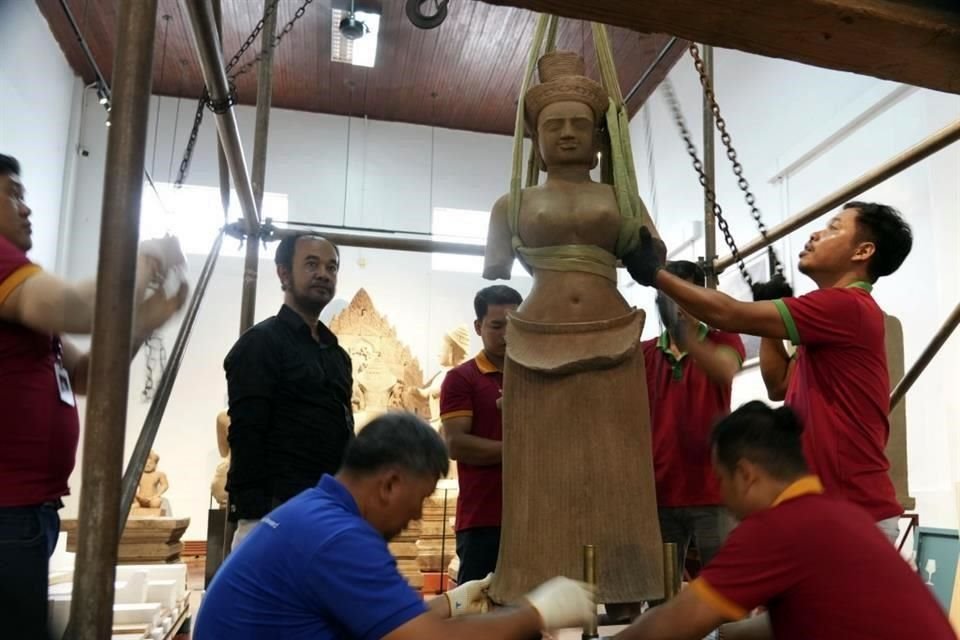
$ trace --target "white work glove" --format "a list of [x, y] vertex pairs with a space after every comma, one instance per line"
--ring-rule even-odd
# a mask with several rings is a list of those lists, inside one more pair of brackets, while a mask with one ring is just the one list
[[596, 606], [592, 589], [589, 585], [563, 577], [556, 577], [539, 586], [527, 595], [526, 599], [539, 614], [542, 620], [542, 628], [546, 630], [586, 626], [596, 615]]
[[180, 289], [182, 285], [187, 283], [186, 272], [186, 258], [182, 250], [178, 239], [174, 236], [167, 235], [162, 238], [156, 238], [143, 241], [139, 247], [139, 257], [151, 260], [154, 273], [150, 279], [154, 284], [163, 289], [165, 296], [169, 299], [174, 297]]
[[186, 259], [183, 253], [178, 239], [175, 236], [167, 235], [162, 238], [155, 238], [143, 241], [139, 247], [139, 255], [146, 257], [150, 257], [154, 259], [158, 262], [158, 267], [161, 272], [166, 272], [177, 267], [186, 265]]
[[493, 573], [489, 573], [483, 580], [469, 581], [444, 593], [448, 601], [451, 618], [468, 614], [485, 613], [489, 605], [487, 591], [493, 579]]

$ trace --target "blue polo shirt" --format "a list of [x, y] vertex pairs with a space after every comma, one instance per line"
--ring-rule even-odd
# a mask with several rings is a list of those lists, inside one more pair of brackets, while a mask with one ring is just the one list
[[305, 491], [267, 515], [228, 558], [215, 576], [200, 608], [194, 634], [195, 640], [252, 640], [281, 638], [289, 640], [379, 639], [427, 611], [425, 603], [400, 574], [384, 538], [363, 519], [351, 494], [334, 478], [325, 474], [316, 487]]

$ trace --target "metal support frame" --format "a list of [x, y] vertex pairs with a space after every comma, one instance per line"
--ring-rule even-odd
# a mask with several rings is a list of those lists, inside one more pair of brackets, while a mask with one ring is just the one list
[[[681, 40], [673, 35], [660, 51], [641, 77], [628, 92], [623, 101], [624, 105], [628, 105], [630, 101], [640, 92], [651, 79], [654, 73], [668, 56], [672, 55], [676, 49], [686, 46], [686, 41]], [[656, 87], [650, 90], [652, 92]]]
[[[255, 131], [251, 179], [256, 210], [262, 213], [262, 205], [266, 170], [267, 148], [272, 92], [273, 52], [272, 42], [276, 32], [277, 10], [269, 11], [271, 0], [264, 0], [264, 26], [261, 32], [261, 59], [258, 65], [258, 74]], [[255, 316], [260, 244], [257, 233], [249, 235], [247, 239], [242, 289], [240, 324], [239, 330], [241, 334], [252, 326]]]
[[194, 292], [188, 305], [171, 353], [144, 421], [140, 434], [123, 475], [118, 526], [118, 536], [122, 535], [144, 466], [155, 439], [185, 353], [205, 293], [212, 276], [225, 234], [221, 231], [217, 236], [202, 269]]
[[[219, 183], [219, 187], [221, 202], [225, 225], [228, 221], [230, 200], [230, 181], [229, 168], [223, 146], [218, 134], [217, 141], [218, 169]], [[222, 49], [222, 4], [221, 0], [213, 0], [213, 9], [217, 28], [218, 40]]]
[[944, 323], [918, 358], [890, 394], [890, 411], [891, 413], [936, 355], [960, 323], [960, 303], [958, 303]]
[[[201, 69], [210, 99], [215, 103], [223, 103], [230, 97], [230, 88], [226, 74], [212, 7], [211, 0], [184, 0]], [[229, 107], [215, 114], [219, 138], [222, 144], [247, 227], [247, 233], [253, 235], [257, 232], [259, 218], [248, 173], [234, 109]]]
[[[483, 256], [485, 252], [485, 245], [438, 241], [421, 237], [406, 237], [354, 234], [326, 230], [322, 225], [317, 225], [316, 233], [337, 245], [364, 248], [426, 253], [444, 253]], [[271, 227], [265, 229], [267, 240], [281, 239], [288, 236], [309, 233], [309, 229], [292, 229]]]
[[[766, 237], [761, 235], [738, 249], [744, 259], [763, 249], [810, 222], [829, 212], [867, 190], [881, 183], [960, 139], [960, 120], [957, 120], [910, 148], [864, 174], [795, 215], [768, 230]], [[714, 268], [717, 274], [734, 264], [735, 260], [732, 255], [727, 255], [714, 261]]]
[[[597, 574], [597, 568], [596, 549], [594, 545], [586, 543], [583, 547], [583, 582], [588, 585], [595, 591], [598, 585]], [[583, 640], [589, 640], [599, 638], [598, 625], [598, 621], [596, 613], [583, 628], [581, 638]]]
[[[706, 180], [704, 187], [704, 240], [705, 260], [706, 264], [713, 264], [717, 258], [716, 245], [716, 218], [711, 200], [707, 197], [708, 193], [716, 193], [715, 180], [715, 143], [713, 114], [708, 93], [704, 85], [702, 100], [703, 143], [704, 151], [703, 169]], [[713, 47], [705, 44], [702, 49], [702, 55], [705, 75], [709, 81], [709, 86], [715, 86], [713, 58]], [[705, 269], [706, 275], [706, 287], [716, 289], [718, 285], [717, 272], [713, 269]]]
[[83, 595], [71, 601], [68, 638], [87, 640], [110, 639], [112, 627], [115, 571], [118, 549], [121, 482], [119, 461], [123, 459], [124, 437], [126, 427], [137, 254], [156, 22], [158, 0], [126, 0], [120, 3], [116, 29], [117, 43], [114, 60], [112, 124], [108, 135], [93, 334], [83, 457], [83, 478], [80, 496], [78, 543], [73, 593]]

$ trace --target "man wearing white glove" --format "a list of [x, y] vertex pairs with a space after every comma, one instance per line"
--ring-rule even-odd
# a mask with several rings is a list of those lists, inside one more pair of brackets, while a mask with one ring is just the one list
[[[32, 245], [31, 209], [26, 205], [18, 161], [0, 153], [0, 402], [4, 416], [0, 433], [0, 598], [7, 623], [23, 638], [46, 637], [48, 562], [58, 536], [60, 499], [69, 493], [68, 480], [74, 465], [79, 436], [79, 422], [74, 394], [86, 394], [90, 355], [82, 352], [61, 334], [91, 334], [95, 300], [95, 283], [70, 284], [44, 271], [26, 256]], [[159, 291], [147, 297], [148, 284], [161, 284], [164, 275], [184, 264], [176, 239], [166, 238], [151, 243], [138, 259], [133, 354], [152, 332], [167, 322], [186, 300], [187, 286], [182, 282], [171, 298]]]
[[212, 582], [199, 611], [194, 637], [198, 640], [225, 638], [248, 640], [275, 638], [323, 640], [343, 639], [430, 640], [453, 638], [460, 640], [526, 639], [544, 630], [583, 626], [595, 613], [593, 594], [587, 586], [566, 578], [553, 578], [530, 593], [517, 606], [486, 614], [486, 590], [492, 578], [468, 582], [427, 603], [405, 582], [386, 543], [422, 515], [422, 502], [434, 492], [438, 479], [448, 472], [449, 461], [444, 443], [434, 429], [413, 414], [389, 413], [370, 422], [347, 447], [343, 465], [336, 476], [325, 475], [316, 487], [305, 491], [268, 514], [228, 558]]

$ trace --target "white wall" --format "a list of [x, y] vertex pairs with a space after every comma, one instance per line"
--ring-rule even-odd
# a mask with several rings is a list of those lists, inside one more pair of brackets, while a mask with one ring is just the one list
[[[715, 57], [716, 86], [722, 113], [768, 226], [774, 225], [960, 117], [960, 97], [859, 76], [719, 49]], [[883, 308], [904, 322], [906, 366], [912, 363], [960, 298], [960, 146], [954, 145], [856, 198], [888, 203], [901, 209], [916, 234], [913, 252], [897, 273], [880, 281], [874, 295]], [[953, 483], [960, 478], [960, 404], [956, 392], [960, 371], [960, 339], [955, 335], [907, 396], [910, 487], [925, 525], [957, 528]], [[703, 217], [703, 195], [660, 88], [646, 106], [651, 126], [659, 228], [669, 247], [688, 238], [694, 221]], [[717, 190], [735, 238], [741, 245], [758, 235], [734, 180], [717, 135]], [[699, 81], [689, 59], [684, 57], [670, 74], [698, 148], [702, 149]], [[811, 290], [814, 284], [795, 271], [796, 254], [817, 224], [811, 224], [776, 244], [782, 260], [791, 266], [788, 274], [798, 294]], [[652, 197], [647, 156], [650, 144], [642, 113], [631, 124], [641, 192], [649, 204]], [[735, 386], [735, 402], [765, 395], [757, 369], [742, 373]], [[694, 259], [703, 254], [702, 240], [683, 257]], [[728, 253], [718, 233], [718, 249], [722, 256]]]
[[74, 94], [80, 83], [73, 73], [34, 1], [0, 2], [0, 38], [3, 54], [0, 58], [0, 153], [16, 156], [20, 162], [29, 202], [33, 210], [33, 249], [30, 255], [33, 260], [51, 270], [56, 266], [62, 191]]
[[[274, 109], [271, 120], [266, 191], [288, 194], [290, 220], [430, 232], [431, 206], [487, 211], [508, 186], [512, 141], [507, 137], [436, 129], [431, 179], [431, 128], [355, 119], [350, 123], [350, 173], [346, 172], [347, 118]], [[213, 419], [223, 405], [226, 389], [221, 362], [238, 335], [243, 259], [223, 256], [217, 265], [155, 445], [171, 484], [168, 496], [175, 513], [192, 518], [186, 539], [204, 539], [210, 482], [218, 460]], [[345, 306], [360, 287], [366, 288], [380, 312], [386, 314], [419, 361], [427, 377], [436, 372], [441, 333], [459, 324], [473, 322], [472, 298], [478, 289], [491, 283], [477, 275], [432, 271], [430, 255], [344, 248], [337, 297], [322, 318]], [[103, 110], [89, 109], [84, 120], [81, 139], [90, 156], [79, 159], [68, 262], [72, 277], [92, 277], [96, 268], [106, 135]], [[173, 181], [192, 120], [194, 104], [182, 102], [178, 119], [176, 100], [161, 98], [157, 158], [152, 174], [156, 181]], [[212, 118], [208, 115], [202, 128], [188, 183], [215, 187], [218, 182]], [[133, 363], [126, 443], [128, 456], [148, 408], [139, 398], [145, 376], [142, 354]], [[257, 321], [275, 313], [283, 301], [271, 260], [262, 260], [258, 286]], [[238, 116], [248, 161], [251, 157], [254, 109], [241, 107]], [[205, 256], [189, 256], [191, 280], [195, 282]], [[151, 120], [146, 158], [148, 170], [153, 164], [154, 124]], [[532, 282], [527, 277], [509, 283], [526, 295]], [[70, 484], [79, 493], [81, 463], [79, 459]], [[77, 494], [67, 500], [66, 516], [77, 513]], [[166, 346], [172, 347], [176, 326], [166, 332]], [[168, 173], [172, 141], [174, 151], [173, 174]], [[480, 350], [479, 338], [474, 336], [473, 349]]]

